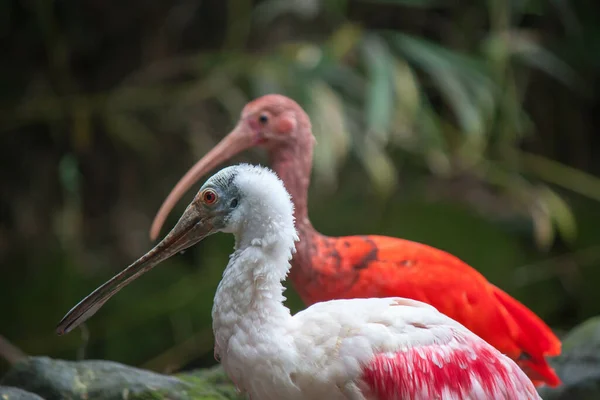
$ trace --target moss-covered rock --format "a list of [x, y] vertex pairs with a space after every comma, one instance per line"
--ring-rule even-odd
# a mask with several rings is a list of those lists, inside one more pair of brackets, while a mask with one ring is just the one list
[[86, 361], [76, 362], [57, 360], [44, 357], [32, 357], [15, 365], [2, 380], [2, 384], [17, 387], [37, 394], [47, 400], [61, 399], [104, 400], [150, 400], [154, 399], [185, 400], [235, 400], [242, 399], [219, 367], [173, 376], [163, 375], [107, 361]]
[[539, 393], [546, 400], [568, 400], [572, 399], [583, 400], [595, 400], [600, 399], [600, 316], [590, 319], [573, 329], [563, 340], [563, 350], [561, 355], [550, 361], [563, 383], [559, 388], [540, 388]]
[[0, 386], [0, 399], [3, 400], [45, 400], [36, 394], [17, 388], [8, 386]]
[[198, 370], [188, 373], [176, 375], [185, 383], [189, 384], [190, 388], [187, 392], [191, 399], [217, 399], [238, 400], [246, 398], [239, 394], [221, 367], [217, 366], [212, 368], [202, 370]]

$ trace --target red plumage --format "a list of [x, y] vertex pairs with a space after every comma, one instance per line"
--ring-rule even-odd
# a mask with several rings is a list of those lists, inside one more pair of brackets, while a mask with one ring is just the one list
[[167, 198], [155, 218], [150, 235], [155, 239], [167, 215], [179, 198], [205, 173], [246, 148], [262, 144], [268, 149], [273, 168], [283, 181], [294, 202], [296, 222], [300, 238], [292, 263], [291, 278], [296, 289], [307, 305], [322, 301], [347, 298], [392, 297], [405, 297], [429, 303], [448, 316], [454, 319], [516, 361], [536, 384], [544, 382], [552, 386], [560, 385], [560, 381], [544, 357], [559, 355], [562, 344], [545, 323], [522, 304], [486, 280], [484, 276], [456, 257], [426, 245], [402, 239], [380, 236], [326, 237], [315, 231], [308, 217], [307, 196], [311, 170], [314, 141], [309, 118], [299, 105], [289, 98], [277, 95], [268, 95], [251, 102], [244, 108], [240, 122], [235, 129], [189, 171], [180, 181]]
[[364, 370], [362, 379], [370, 396], [380, 400], [398, 400], [407, 399], [422, 400], [446, 398], [475, 398], [540, 399], [529, 382], [519, 380], [516, 366], [500, 359], [487, 348], [478, 343], [464, 342], [454, 346], [444, 345], [414, 347], [400, 352], [379, 354]]

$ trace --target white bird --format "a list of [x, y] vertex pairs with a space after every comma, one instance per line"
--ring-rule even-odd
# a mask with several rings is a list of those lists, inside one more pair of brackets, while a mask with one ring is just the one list
[[57, 328], [59, 335], [68, 332], [95, 313], [110, 297], [127, 284], [168, 257], [193, 245], [212, 233], [220, 231], [235, 234], [235, 247], [217, 290], [212, 313], [215, 342], [215, 356], [238, 389], [255, 400], [308, 399], [341, 400], [460, 399], [540, 399], [533, 384], [514, 362], [460, 324], [425, 303], [403, 298], [383, 298], [340, 300], [318, 303], [293, 316], [284, 304], [282, 281], [286, 278], [297, 239], [290, 196], [277, 176], [268, 169], [243, 164], [222, 169], [205, 183], [171, 232], [152, 250], [84, 299], [65, 316]]

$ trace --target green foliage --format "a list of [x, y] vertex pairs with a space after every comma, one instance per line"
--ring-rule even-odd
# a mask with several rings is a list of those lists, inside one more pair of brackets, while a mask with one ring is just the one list
[[[53, 94], [47, 90], [25, 99], [5, 116], [12, 120], [9, 126], [40, 120], [50, 123], [71, 119], [75, 147], [87, 145], [95, 116], [100, 116], [115, 143], [152, 157], [157, 155], [156, 129], [140, 113], [160, 111], [159, 117], [168, 119], [172, 129], [192, 130], [190, 112], [210, 100], [218, 102], [234, 122], [246, 100], [267, 92], [287, 93], [311, 110], [311, 116], [316, 120], [315, 133], [319, 141], [315, 162], [317, 184], [332, 185], [348, 151], [353, 151], [361, 161], [376, 189], [385, 197], [397, 182], [396, 164], [390, 157], [391, 144], [416, 157], [408, 160], [425, 161], [431, 172], [443, 176], [475, 176], [484, 184], [498, 187], [509, 201], [516, 201], [522, 210], [529, 213], [538, 230], [537, 241], [543, 247], [550, 246], [556, 225], [565, 218], [553, 214], [566, 208], [547, 207], [543, 213], [530, 205], [546, 202], [538, 190], [540, 179], [599, 200], [600, 184], [584, 173], [556, 164], [565, 180], [551, 179], [545, 169], [529, 170], [520, 146], [523, 138], [535, 132], [522, 102], [528, 85], [522, 83], [537, 69], [574, 88], [583, 87], [579, 77], [565, 62], [547, 50], [531, 31], [520, 29], [509, 21], [525, 17], [532, 9], [513, 8], [493, 2], [474, 11], [479, 15], [490, 13], [491, 26], [479, 42], [471, 40], [452, 45], [401, 32], [362, 29], [345, 20], [345, 7], [320, 7], [318, 2], [264, 1], [253, 10], [247, 6], [235, 5], [223, 51], [168, 58], [146, 65], [107, 93], [67, 95]], [[315, 18], [328, 10], [333, 12], [342, 23], [334, 24], [322, 40], [289, 42], [278, 40], [261, 53], [248, 52], [243, 46], [248, 29], [239, 27], [250, 23], [267, 32], [283, 17]], [[55, 58], [55, 67], [67, 69], [64, 52], [68, 53], [67, 43], [57, 40], [47, 43]], [[47, 32], [61, 29], [50, 7], [37, 10]], [[380, 1], [402, 7], [432, 7], [435, 3], [427, 1]], [[574, 235], [574, 224], [563, 223], [558, 231], [566, 240]], [[577, 175], [583, 175], [587, 185], [569, 184]], [[186, 74], [185, 83], [171, 84], [165, 82], [179, 79]], [[430, 101], [438, 97], [444, 102], [434, 107]], [[317, 110], [328, 110], [320, 117]], [[520, 181], [517, 189], [512, 180]], [[545, 13], [537, 7], [535, 13]]]

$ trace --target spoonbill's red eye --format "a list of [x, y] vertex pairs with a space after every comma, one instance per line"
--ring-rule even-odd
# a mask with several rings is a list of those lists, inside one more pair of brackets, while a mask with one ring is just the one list
[[202, 199], [205, 204], [210, 205], [214, 204], [217, 200], [218, 196], [217, 196], [216, 192], [210, 189], [208, 189], [204, 191], [202, 195]]
[[261, 114], [259, 117], [259, 122], [264, 125], [265, 124], [267, 123], [269, 118], [268, 117], [266, 114]]

